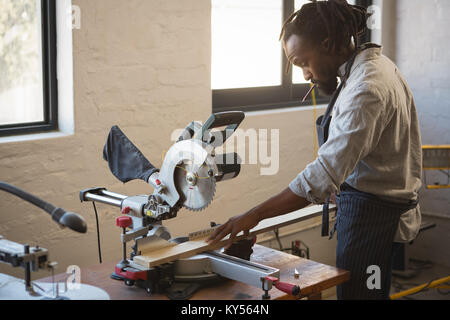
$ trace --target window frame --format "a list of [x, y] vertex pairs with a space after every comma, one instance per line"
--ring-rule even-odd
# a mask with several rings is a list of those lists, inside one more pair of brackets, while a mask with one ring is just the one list
[[43, 101], [44, 121], [27, 123], [20, 123], [4, 125], [0, 125], [0, 136], [6, 136], [52, 131], [58, 129], [58, 99], [57, 76], [57, 37], [56, 28], [57, 24], [56, 17], [56, 0], [41, 0], [41, 17], [42, 39], [43, 95]]
[[[292, 68], [290, 68], [288, 73], [285, 72], [288, 61], [284, 53], [283, 49], [281, 49], [282, 61], [281, 69], [282, 75], [282, 84], [278, 86], [272, 86], [245, 88], [237, 88], [212, 90], [212, 106], [213, 112], [236, 111], [236, 110], [245, 111], [251, 111], [270, 110], [291, 107], [308, 106], [312, 104], [312, 96], [304, 102], [300, 101], [310, 89], [310, 84], [296, 84], [292, 83]], [[294, 10], [294, 6], [295, 0], [283, 0], [283, 12], [282, 23], [286, 20]], [[323, 104], [329, 102], [329, 97], [324, 96], [316, 91], [316, 104]], [[366, 34], [360, 38], [361, 43], [370, 41], [372, 32], [368, 29]], [[372, 4], [372, 0], [357, 0], [355, 4], [367, 7]]]

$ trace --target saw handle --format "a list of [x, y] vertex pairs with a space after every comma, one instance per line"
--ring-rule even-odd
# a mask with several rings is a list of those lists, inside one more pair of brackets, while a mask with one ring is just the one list
[[205, 133], [209, 131], [214, 128], [218, 128], [220, 127], [227, 126], [223, 133], [222, 133], [224, 138], [222, 143], [232, 135], [239, 126], [245, 117], [245, 113], [240, 111], [233, 111], [227, 112], [215, 113], [211, 115], [199, 131], [195, 134], [194, 139], [203, 139]]
[[230, 112], [225, 112], [212, 114], [205, 124], [208, 128], [209, 129], [236, 124], [238, 126], [244, 120], [245, 116], [244, 112], [238, 111], [234, 111]]

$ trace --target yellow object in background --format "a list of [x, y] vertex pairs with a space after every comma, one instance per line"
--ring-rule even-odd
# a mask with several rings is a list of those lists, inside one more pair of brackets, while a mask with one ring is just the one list
[[[450, 145], [422, 145], [423, 161], [423, 165], [425, 184], [427, 189], [446, 189], [450, 188]], [[448, 180], [447, 185], [436, 184], [434, 185], [427, 185], [426, 180], [426, 173], [427, 169], [428, 171], [432, 170], [439, 171], [447, 175]]]
[[[315, 124], [317, 117], [317, 108], [316, 93], [316, 89], [314, 88], [312, 92], [313, 111], [313, 115], [314, 123], [313, 127], [314, 129], [314, 158], [317, 158], [318, 154], [318, 141], [317, 132], [315, 128]], [[312, 84], [311, 82], [311, 89], [314, 85], [313, 82]]]
[[406, 296], [418, 293], [426, 289], [432, 288], [439, 289], [445, 288], [449, 287], [445, 284], [449, 282], [450, 282], [450, 276], [449, 276], [430, 282], [431, 283], [421, 285], [402, 292], [397, 293], [390, 296], [390, 300], [395, 300]]

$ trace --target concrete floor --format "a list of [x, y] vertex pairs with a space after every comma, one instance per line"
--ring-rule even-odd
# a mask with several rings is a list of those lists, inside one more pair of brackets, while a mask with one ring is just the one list
[[[409, 257], [408, 269], [414, 276], [409, 279], [394, 276], [392, 280], [391, 294], [401, 291], [439, 279], [450, 276], [450, 219], [431, 217], [426, 215], [422, 218], [428, 222], [436, 223], [436, 227], [423, 231], [409, 247], [407, 252]], [[401, 299], [408, 299], [427, 300], [450, 300], [450, 289], [444, 289], [440, 290], [434, 289], [428, 289], [416, 294]]]

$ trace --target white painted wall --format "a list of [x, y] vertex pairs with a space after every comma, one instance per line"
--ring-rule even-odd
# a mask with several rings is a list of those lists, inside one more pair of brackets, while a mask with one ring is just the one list
[[[397, 63], [400, 70], [404, 75], [414, 94], [420, 121], [423, 144], [441, 145], [450, 143], [450, 44], [448, 31], [450, 27], [450, 1], [446, 0], [397, 0], [396, 16], [397, 26], [395, 46], [395, 54]], [[450, 190], [421, 190], [421, 207], [424, 212], [436, 215], [450, 217]], [[444, 174], [436, 175], [427, 172], [428, 183], [432, 184], [435, 181], [447, 182]]]

